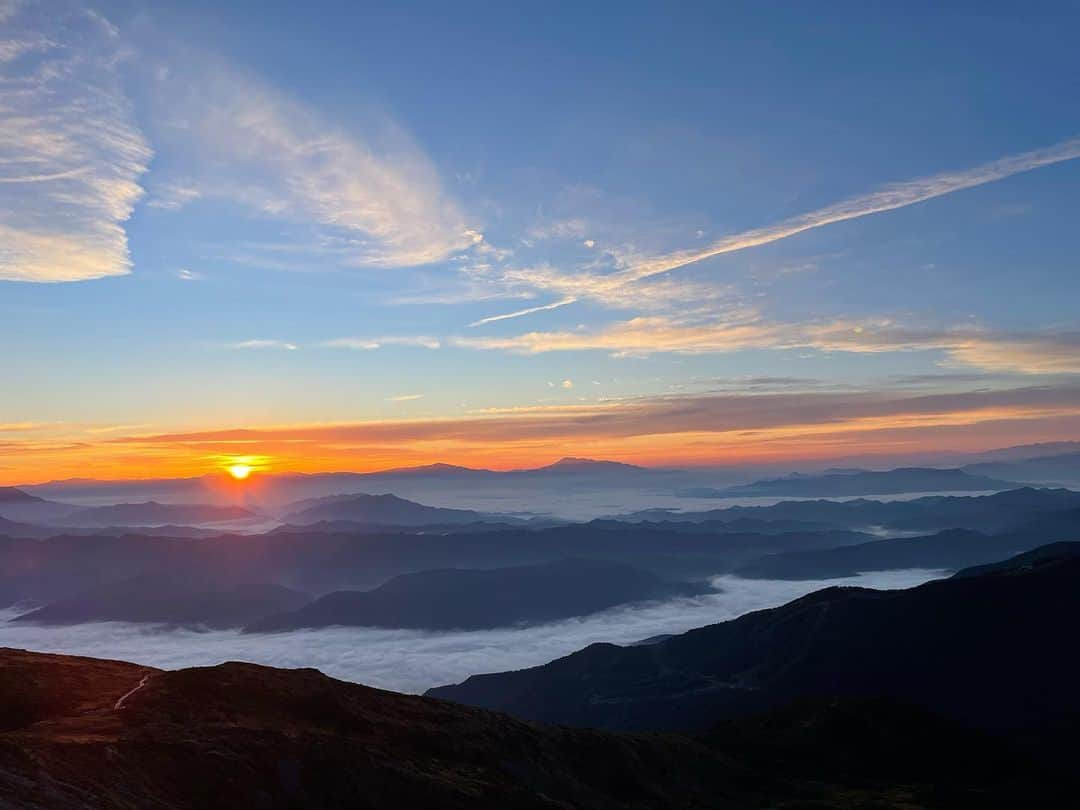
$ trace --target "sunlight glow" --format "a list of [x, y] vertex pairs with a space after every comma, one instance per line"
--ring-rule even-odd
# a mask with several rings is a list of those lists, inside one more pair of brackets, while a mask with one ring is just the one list
[[248, 478], [253, 470], [253, 468], [249, 465], [241, 463], [237, 463], [226, 468], [228, 473], [236, 480], [243, 480]]

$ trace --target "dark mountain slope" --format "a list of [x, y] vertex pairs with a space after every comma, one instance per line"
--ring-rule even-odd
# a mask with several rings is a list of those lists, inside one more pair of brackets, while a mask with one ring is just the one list
[[371, 591], [340, 591], [326, 595], [294, 612], [268, 617], [247, 628], [250, 632], [266, 632], [335, 625], [348, 625], [439, 630], [460, 629], [481, 629], [525, 623], [537, 623], [584, 615], [625, 603], [692, 595], [709, 589], [703, 586], [667, 582], [647, 572], [617, 563], [583, 559], [570, 559], [537, 565], [481, 570], [446, 569], [399, 576]]
[[[930, 757], [944, 758], [943, 742], [963, 746], [947, 758], [958, 766], [940, 782], [915, 755], [884, 763], [885, 774], [845, 772], [831, 764], [806, 776], [796, 743], [807, 724], [804, 711], [742, 728], [722, 728], [705, 741], [662, 735], [635, 735], [534, 725], [492, 712], [335, 681], [314, 670], [284, 670], [238, 663], [168, 672], [117, 662], [0, 649], [0, 804], [22, 810], [112, 808], [209, 809], [243, 807], [378, 810], [384, 808], [597, 810], [609, 808], [810, 808], [1017, 807], [1023, 799], [1043, 798], [1048, 781], [971, 736], [930, 719], [920, 735], [918, 714], [876, 711], [885, 738], [895, 724]], [[827, 707], [814, 711], [812, 726], [835, 730], [814, 751], [814, 756], [831, 763], [826, 743], [843, 751], [857, 746]], [[782, 742], [783, 758], [761, 743], [753, 747], [749, 768], [738, 751], [751, 739], [760, 741], [762, 723]], [[982, 757], [983, 770], [970, 774], [964, 749]]]
[[962, 569], [954, 574], [954, 577], [968, 577], [1015, 572], [1022, 572], [1036, 567], [1055, 564], [1063, 559], [1080, 558], [1080, 542], [1058, 542], [1039, 547], [1006, 560]]
[[1080, 720], [1080, 649], [1066, 638], [1080, 616], [1080, 558], [1009, 574], [940, 580], [900, 592], [831, 587], [780, 607], [699, 629], [647, 646], [625, 647], [599, 643], [543, 666], [514, 672], [475, 676], [458, 685], [433, 689], [427, 694], [505, 711], [535, 720], [624, 729], [704, 729], [721, 720], [811, 697], [884, 697], [921, 707], [969, 725], [1020, 735], [1051, 751]]

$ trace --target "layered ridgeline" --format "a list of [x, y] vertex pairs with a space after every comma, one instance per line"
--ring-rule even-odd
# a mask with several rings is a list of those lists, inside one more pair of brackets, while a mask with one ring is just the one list
[[1005, 532], [1044, 517], [1080, 508], [1080, 492], [1059, 488], [1042, 489], [1025, 487], [989, 495], [975, 496], [932, 495], [908, 500], [882, 501], [861, 498], [841, 501], [819, 499], [786, 501], [766, 506], [738, 506], [698, 511], [646, 510], [615, 516], [615, 520], [665, 526], [688, 523], [713, 528], [740, 525], [751, 531], [764, 531], [769, 526], [799, 525], [799, 530], [846, 529], [901, 534], [908, 534], [955, 528], [970, 529], [990, 533]]
[[890, 699], [1036, 746], [1043, 756], [1067, 757], [1077, 750], [1074, 732], [1080, 716], [1080, 650], [1068, 637], [1080, 616], [1080, 561], [1076, 544], [1068, 544], [986, 569], [898, 591], [830, 587], [775, 609], [764, 610], [647, 645], [627, 647], [599, 643], [545, 665], [514, 672], [474, 676], [459, 685], [432, 689], [428, 695], [508, 712], [530, 720], [614, 729], [703, 730], [748, 712], [773, 710], [801, 699], [829, 697]]
[[847, 470], [831, 471], [816, 475], [797, 474], [720, 489], [703, 488], [686, 490], [682, 493], [692, 497], [841, 497], [931, 492], [976, 492], [999, 491], [1018, 487], [1017, 482], [992, 478], [957, 469], [919, 468], [899, 468], [887, 471]]
[[131, 533], [100, 535], [62, 535], [43, 540], [0, 537], [0, 607], [22, 602], [50, 603], [138, 576], [161, 573], [199, 578], [211, 570], [223, 584], [273, 583], [319, 596], [336, 590], [368, 590], [398, 575], [447, 568], [490, 568], [542, 564], [573, 556], [629, 565], [667, 579], [702, 580], [768, 552], [802, 548], [827, 548], [869, 540], [867, 535], [842, 530], [780, 534], [697, 533], [611, 523], [596, 525], [577, 525], [539, 531], [524, 529], [457, 533], [424, 533], [335, 531], [295, 528], [258, 535], [223, 535], [205, 538], [170, 538]]
[[[56, 614], [88, 621], [101, 617], [188, 622], [187, 602], [199, 600], [199, 594], [162, 590], [162, 598], [174, 593], [178, 606], [174, 612], [140, 613], [141, 600], [123, 617], [113, 608], [123, 604], [125, 584], [142, 577], [169, 576], [177, 583], [200, 582], [213, 571], [215, 592], [251, 585], [278, 586], [318, 597], [337, 591], [369, 591], [400, 575], [451, 568], [486, 569], [542, 565], [571, 557], [629, 566], [668, 581], [703, 582], [719, 574], [798, 579], [843, 576], [862, 571], [907, 568], [952, 569], [989, 562], [1051, 542], [1072, 540], [1080, 535], [1080, 511], [1074, 505], [1078, 494], [1063, 490], [1020, 490], [982, 498], [932, 499], [960, 529], [882, 542], [868, 534], [830, 526], [812, 528], [792, 517], [765, 520], [738, 513], [731, 521], [595, 522], [545, 529], [464, 526], [456, 533], [444, 531], [338, 528], [339, 524], [287, 528], [260, 535], [156, 536], [148, 530], [63, 535], [41, 539], [0, 537], [0, 608], [24, 602], [48, 606], [65, 601], [64, 610]], [[895, 505], [867, 501], [851, 505], [817, 502], [776, 506], [825, 517], [841, 507], [856, 512], [860, 520], [879, 509], [892, 510]], [[922, 522], [933, 504], [920, 502], [894, 514], [896, 521]], [[236, 626], [235, 614], [225, 610], [223, 617], [207, 619], [214, 625]], [[534, 621], [528, 610], [509, 613], [513, 620]], [[997, 532], [976, 531], [967, 527], [1013, 527]], [[379, 598], [389, 600], [392, 588]]]
[[568, 559], [538, 565], [478, 570], [449, 569], [402, 575], [370, 591], [339, 591], [325, 595], [302, 608], [258, 621], [246, 629], [250, 632], [272, 632], [340, 625], [439, 630], [480, 629], [547, 622], [572, 617], [583, 616], [624, 604], [700, 594], [712, 590], [707, 585], [670, 582], [630, 566], [600, 560]]

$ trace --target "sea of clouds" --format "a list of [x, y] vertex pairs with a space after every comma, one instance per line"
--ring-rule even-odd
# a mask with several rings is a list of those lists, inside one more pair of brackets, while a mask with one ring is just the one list
[[0, 646], [132, 661], [164, 668], [177, 668], [240, 660], [282, 667], [314, 667], [333, 677], [397, 691], [419, 693], [432, 686], [460, 682], [472, 674], [517, 669], [542, 664], [595, 642], [632, 643], [657, 635], [676, 633], [778, 605], [829, 585], [854, 585], [879, 588], [906, 588], [944, 575], [934, 570], [904, 570], [861, 574], [855, 577], [816, 581], [749, 580], [727, 575], [713, 578], [715, 593], [663, 602], [625, 606], [584, 617], [536, 626], [480, 631], [431, 632], [340, 627], [275, 634], [244, 634], [237, 631], [207, 631], [115, 622], [49, 627], [7, 622], [17, 613], [0, 610]]

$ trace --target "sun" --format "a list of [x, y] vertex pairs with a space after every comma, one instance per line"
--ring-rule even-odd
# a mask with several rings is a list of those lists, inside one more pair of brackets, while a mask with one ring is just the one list
[[226, 469], [230, 476], [237, 480], [243, 480], [248, 478], [254, 469], [249, 464], [237, 463], [227, 467]]

